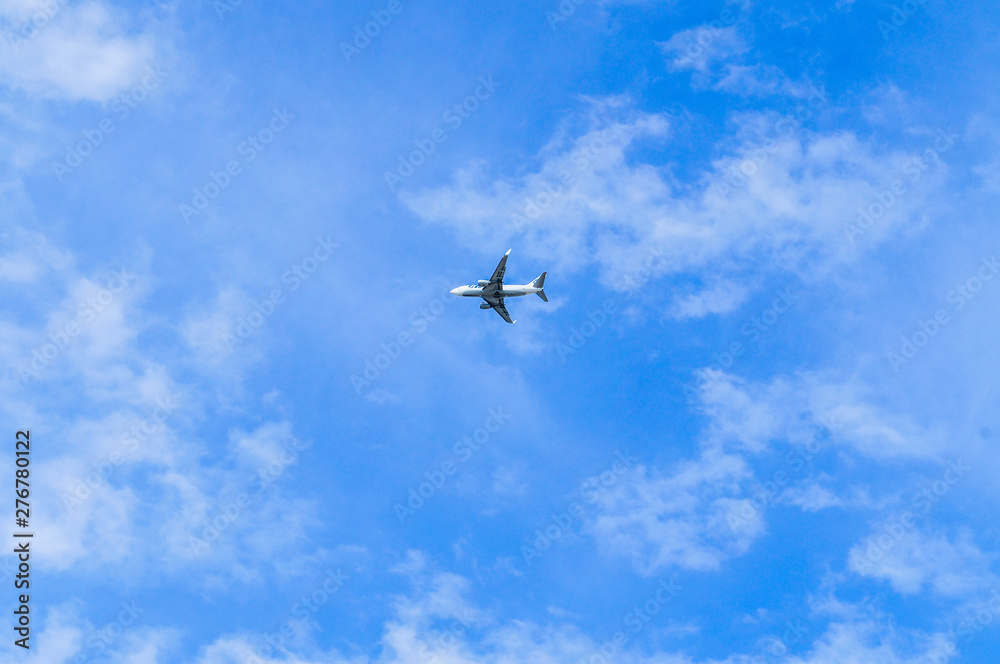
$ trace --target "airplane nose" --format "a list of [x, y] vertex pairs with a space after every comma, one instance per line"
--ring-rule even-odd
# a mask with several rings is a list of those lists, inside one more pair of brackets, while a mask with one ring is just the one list
[[463, 287], [456, 287], [450, 291], [451, 294], [456, 295], [461, 295], [460, 291], [464, 290]]

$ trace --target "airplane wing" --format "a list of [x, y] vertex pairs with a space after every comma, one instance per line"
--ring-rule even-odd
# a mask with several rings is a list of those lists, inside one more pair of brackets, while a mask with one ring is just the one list
[[501, 259], [490, 280], [490, 285], [502, 283], [505, 272], [507, 260], [511, 250], [508, 250]]
[[493, 309], [508, 323], [514, 323], [505, 307], [502, 297], [497, 304], [493, 305]]

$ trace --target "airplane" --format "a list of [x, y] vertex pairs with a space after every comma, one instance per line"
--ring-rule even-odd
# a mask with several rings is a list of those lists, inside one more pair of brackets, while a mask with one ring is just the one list
[[491, 278], [487, 280], [479, 280], [477, 284], [456, 287], [449, 292], [455, 295], [465, 297], [480, 297], [485, 301], [480, 304], [481, 309], [493, 309], [508, 323], [514, 323], [506, 309], [504, 302], [506, 297], [514, 297], [535, 293], [544, 301], [549, 302], [543, 290], [546, 272], [543, 273], [529, 284], [521, 285], [504, 285], [503, 280], [506, 268], [506, 264], [511, 250], [508, 250], [501, 259]]

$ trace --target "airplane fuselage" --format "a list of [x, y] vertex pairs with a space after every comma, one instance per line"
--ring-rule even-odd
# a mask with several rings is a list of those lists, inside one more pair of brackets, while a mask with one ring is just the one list
[[451, 290], [452, 294], [465, 297], [480, 297], [487, 299], [502, 297], [514, 297], [537, 293], [543, 290], [542, 288], [536, 288], [528, 284], [526, 285], [505, 285], [501, 288], [482, 287], [475, 285], [461, 286]]

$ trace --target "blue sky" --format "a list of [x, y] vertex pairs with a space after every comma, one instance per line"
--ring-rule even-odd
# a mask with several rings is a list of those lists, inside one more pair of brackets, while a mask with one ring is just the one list
[[[674, 664], [991, 662], [999, 640], [997, 397], [998, 279], [998, 10], [989, 3], [823, 1], [800, 3], [553, 2], [466, 6], [429, 1], [270, 4], [256, 2], [150, 3], [10, 0], [0, 3], [0, 283], [1, 404], [6, 430], [32, 429], [32, 650], [0, 643], [3, 662], [68, 663]], [[548, 304], [534, 297], [509, 301], [514, 326], [447, 291], [488, 275], [509, 248], [508, 281], [527, 282], [547, 270]], [[6, 556], [0, 604], [14, 611], [13, 556]]]

